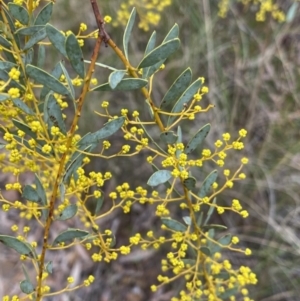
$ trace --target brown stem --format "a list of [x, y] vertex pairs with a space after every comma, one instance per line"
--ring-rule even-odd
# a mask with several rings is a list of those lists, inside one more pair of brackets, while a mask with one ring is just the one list
[[[43, 240], [43, 245], [41, 254], [39, 262], [39, 270], [37, 292], [37, 301], [40, 301], [42, 298], [42, 278], [44, 267], [45, 260], [45, 256], [48, 245], [48, 240], [50, 228], [52, 221], [57, 193], [63, 174], [65, 166], [66, 159], [68, 154], [67, 150], [62, 156], [59, 163], [59, 167], [55, 181], [50, 201], [49, 207], [49, 211], [48, 216], [46, 222], [44, 235]], [[94, 69], [95, 64], [99, 54], [101, 44], [103, 40], [99, 34], [93, 52], [90, 65], [85, 78], [84, 83], [81, 94], [78, 100], [78, 104], [72, 124], [68, 133], [68, 137], [66, 145], [68, 151], [71, 147], [72, 141], [81, 113], [84, 101], [87, 93], [89, 89], [90, 83]]]

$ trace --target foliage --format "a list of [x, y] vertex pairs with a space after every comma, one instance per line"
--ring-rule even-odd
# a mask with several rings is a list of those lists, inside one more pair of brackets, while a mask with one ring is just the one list
[[[245, 147], [241, 140], [248, 134], [244, 128], [240, 130], [233, 140], [228, 132], [215, 141], [214, 149], [206, 148], [202, 145], [211, 128], [210, 124], [202, 125], [187, 142], [189, 135], [181, 128], [215, 107], [210, 104], [205, 106], [203, 96], [209, 92], [208, 87], [204, 86], [204, 77], [193, 80], [190, 68], [183, 71], [169, 88], [160, 102], [153, 99], [154, 77], [164, 70], [164, 63], [180, 47], [179, 30], [176, 23], [158, 45], [155, 32], [151, 35], [143, 57], [135, 68], [130, 63], [129, 43], [136, 13], [132, 9], [123, 37], [123, 53], [104, 30], [104, 23], [95, 1], [91, 1], [99, 31], [82, 34], [88, 27], [82, 22], [77, 34], [61, 31], [49, 23], [54, 3], [50, 0], [43, 3], [28, 0], [6, 4], [1, 1], [1, 80], [0, 109], [3, 140], [0, 166], [3, 172], [14, 174], [14, 181], [5, 185], [5, 189], [18, 191], [21, 200], [8, 200], [1, 194], [2, 209], [6, 212], [17, 210], [25, 226], [13, 225], [14, 236], [1, 233], [0, 241], [20, 254], [21, 260], [32, 264], [36, 272], [37, 282], [33, 281], [24, 267], [24, 279], [20, 285], [23, 296], [12, 296], [11, 300], [28, 299], [39, 300], [90, 285], [95, 281], [94, 275], [88, 276], [80, 285], [72, 286], [72, 275], [66, 280], [65, 287], [59, 291], [52, 291], [47, 281], [52, 272], [52, 262], [47, 261], [47, 253], [81, 245], [92, 251], [91, 261], [109, 263], [139, 247], [143, 250], [163, 248], [167, 250], [161, 263], [162, 273], [157, 277], [158, 283], [151, 286], [153, 292], [157, 291], [161, 286], [175, 282], [184, 283], [184, 287], [170, 300], [235, 300], [235, 296], [241, 295], [245, 301], [249, 301], [247, 286], [258, 282], [255, 275], [248, 266], [234, 267], [226, 255], [227, 250], [251, 256], [251, 249], [238, 248], [239, 238], [230, 234], [222, 235], [225, 225], [210, 224], [210, 218], [214, 213], [220, 215], [232, 212], [245, 219], [249, 215], [237, 199], [233, 199], [230, 205], [223, 205], [216, 200], [218, 195], [246, 177], [242, 170], [248, 159], [237, 154]], [[103, 101], [100, 110], [95, 112], [105, 124], [93, 133], [79, 134], [78, 123], [86, 96], [91, 93], [120, 91], [124, 93], [131, 90], [140, 90], [145, 100], [150, 117], [143, 120], [141, 112], [124, 107], [119, 112], [114, 110], [107, 101]], [[128, 243], [119, 245], [115, 242], [113, 230], [99, 226], [102, 219], [120, 208], [126, 215], [136, 203], [146, 206], [153, 206], [165, 235], [160, 235], [150, 228], [145, 234], [138, 232], [128, 238]], [[110, 171], [95, 170], [87, 173], [85, 167], [90, 161], [90, 157], [109, 159], [119, 157], [126, 161], [143, 153], [147, 153], [147, 162], [153, 169], [147, 184], [141, 183], [135, 188], [126, 182], [117, 184], [111, 191], [106, 193], [104, 188], [113, 177]], [[95, 61], [103, 43], [111, 47], [125, 67], [121, 70]], [[63, 56], [65, 61], [58, 61], [49, 72], [44, 69], [48, 49], [52, 46]], [[94, 68], [103, 67], [112, 71], [105, 83], [99, 84], [93, 76]], [[43, 240], [39, 242], [29, 240], [29, 221], [44, 231]], [[96, 44], [90, 60], [83, 60], [82, 48], [86, 39], [90, 39]], [[233, 152], [240, 164], [233, 172], [225, 164], [228, 152]], [[193, 176], [210, 163], [214, 164], [216, 169], [199, 180]], [[115, 152], [113, 136], [122, 132], [122, 147]], [[52, 230], [57, 222], [64, 222], [65, 229], [53, 237]], [[68, 228], [68, 222], [75, 219], [81, 221], [82, 228]], [[21, 177], [25, 172], [34, 176], [32, 183], [23, 183]], [[172, 214], [170, 206], [176, 206], [183, 216], [182, 221]], [[161, 133], [158, 141], [150, 134], [153, 128]], [[74, 111], [72, 121], [67, 123], [67, 109]], [[94, 210], [90, 210], [88, 202], [95, 203]]]

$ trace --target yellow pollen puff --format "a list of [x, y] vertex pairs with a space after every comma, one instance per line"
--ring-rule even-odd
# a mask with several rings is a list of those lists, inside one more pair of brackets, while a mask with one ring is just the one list
[[80, 26], [80, 31], [86, 31], [87, 29], [87, 25], [85, 23], [81, 23]]
[[205, 94], [209, 92], [209, 88], [207, 86], [203, 86], [201, 90], [202, 91], [200, 92]]
[[20, 72], [21, 71], [17, 70], [14, 66], [9, 73], [8, 72], [10, 78], [17, 81], [19, 80]]
[[231, 137], [229, 133], [224, 133], [222, 136], [224, 141], [229, 141]]
[[101, 105], [103, 108], [107, 108], [109, 106], [109, 102], [107, 101], [103, 101]]
[[20, 90], [17, 88], [11, 88], [8, 90], [8, 94], [9, 94], [11, 98], [16, 98], [20, 97]]
[[107, 14], [104, 18], [104, 22], [106, 23], [110, 23], [112, 21], [112, 17], [108, 15]]

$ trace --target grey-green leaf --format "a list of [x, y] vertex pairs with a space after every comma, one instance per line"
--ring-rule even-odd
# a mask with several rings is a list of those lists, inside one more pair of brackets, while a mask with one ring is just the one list
[[202, 184], [202, 185], [198, 193], [198, 195], [201, 199], [202, 198], [206, 197], [213, 183], [216, 181], [218, 174], [217, 170], [214, 170], [208, 175]]
[[8, 94], [1, 93], [0, 96], [0, 102], [2, 102], [10, 99], [10, 95]]
[[98, 143], [99, 141], [112, 135], [122, 127], [125, 121], [125, 117], [123, 116], [118, 118], [117, 118], [110, 121], [104, 125], [104, 127], [97, 131], [93, 133], [90, 133], [84, 136], [78, 143], [79, 146], [86, 146], [90, 145], [94, 143]]
[[47, 24], [50, 20], [52, 14], [53, 4], [54, 3], [50, 2], [48, 4], [44, 6], [37, 16], [34, 22], [35, 25], [43, 25]]
[[200, 247], [200, 251], [207, 256], [211, 256], [211, 252], [209, 248], [204, 246], [202, 247]]
[[[180, 97], [174, 106], [172, 110], [172, 113], [177, 113], [181, 112], [184, 108], [184, 105], [188, 103], [194, 96], [198, 91], [200, 88], [202, 84], [202, 79], [199, 78], [190, 85], [184, 92]], [[171, 116], [170, 116], [167, 123], [168, 126], [172, 124], [172, 123], [176, 118], [177, 117]]]
[[176, 142], [178, 138], [178, 136], [173, 132], [175, 131], [168, 131], [166, 132], [162, 132], [160, 135], [160, 139], [164, 142], [168, 144], [172, 144], [176, 143]]
[[66, 128], [61, 109], [56, 99], [53, 95], [54, 94], [50, 94], [49, 97], [47, 97], [44, 105], [47, 112], [46, 116], [49, 117], [44, 121], [48, 124], [48, 128], [51, 129], [52, 126], [55, 126], [59, 128], [63, 134], [66, 134]]
[[28, 27], [22, 28], [16, 31], [16, 33], [22, 35], [26, 35], [30, 36], [36, 33], [45, 27], [43, 26], [30, 26]]
[[[144, 57], [149, 53], [155, 48], [156, 38], [156, 31], [154, 31], [151, 36], [149, 40], [145, 50]], [[149, 77], [148, 74], [151, 67], [148, 67], [143, 69], [143, 73], [142, 77], [145, 78]]]
[[23, 255], [27, 255], [32, 257], [33, 251], [30, 245], [12, 236], [2, 235], [0, 235], [0, 242], [1, 242], [8, 247], [12, 248], [20, 254]]
[[28, 280], [24, 280], [20, 282], [20, 288], [22, 292], [26, 294], [30, 294], [34, 291], [34, 287], [32, 283]]
[[189, 190], [191, 190], [195, 188], [196, 183], [196, 179], [193, 177], [189, 177], [183, 181], [185, 187]]
[[179, 27], [177, 23], [175, 23], [173, 27], [172, 27], [167, 35], [164, 39], [163, 42], [164, 43], [173, 39], [178, 38], [179, 34]]
[[112, 72], [109, 76], [108, 82], [111, 88], [113, 89], [117, 88], [116, 87], [121, 81], [125, 75], [126, 74], [126, 70], [119, 70]]
[[286, 21], [287, 23], [291, 23], [294, 19], [297, 13], [297, 11], [299, 4], [298, 2], [294, 2], [290, 7], [286, 15]]
[[103, 205], [104, 201], [104, 196], [103, 192], [101, 192], [101, 196], [95, 199], [97, 200], [95, 200], [96, 202], [95, 215], [99, 214], [100, 211]]
[[37, 67], [42, 69], [44, 65], [46, 56], [46, 50], [44, 45], [39, 45], [38, 54], [37, 63]]
[[8, 3], [8, 7], [11, 14], [14, 18], [18, 20], [21, 24], [26, 25], [28, 24], [29, 20], [29, 15], [27, 10], [23, 6], [12, 3]]
[[[60, 64], [60, 65], [64, 75], [67, 81], [70, 92], [71, 95], [73, 100], [75, 100], [75, 92], [74, 87], [72, 83], [72, 80], [68, 72], [64, 66], [63, 63], [63, 61], [62, 61], [58, 63]], [[75, 102], [74, 105], [75, 107]]]
[[84, 60], [81, 48], [76, 37], [72, 32], [71, 34], [67, 36], [66, 43], [65, 48], [66, 46], [66, 51], [71, 64], [73, 68], [76, 72], [81, 78], [85, 78], [85, 73]]
[[27, 50], [32, 47], [40, 41], [46, 38], [47, 36], [47, 34], [45, 28], [42, 28], [42, 29], [38, 31], [34, 34], [31, 37], [25, 45], [23, 49], [23, 51]]
[[130, 16], [125, 29], [123, 37], [123, 41], [124, 53], [127, 60], [128, 60], [128, 45], [129, 43], [132, 30], [135, 20], [136, 14], [136, 10], [134, 7], [131, 12]]
[[33, 79], [37, 82], [43, 84], [43, 85], [57, 93], [70, 96], [70, 91], [57, 79], [48, 73], [32, 65], [27, 65], [26, 68], [26, 73]]
[[56, 217], [56, 220], [60, 220], [63, 221], [71, 218], [76, 215], [76, 214], [78, 210], [78, 208], [76, 204], [72, 204], [68, 206]]
[[79, 238], [79, 239], [84, 237], [88, 235], [89, 233], [89, 232], [78, 229], [74, 229], [70, 228], [69, 229], [60, 233], [55, 239], [52, 244], [54, 246], [57, 244], [65, 242]]
[[215, 197], [212, 202], [210, 207], [207, 213], [207, 216], [205, 221], [204, 224], [205, 225], [208, 223], [216, 207], [211, 205], [215, 205], [216, 203], [216, 197]]
[[191, 83], [192, 73], [191, 68], [187, 68], [186, 70], [182, 72], [169, 89], [163, 98], [160, 107], [163, 110], [174, 104]]
[[159, 170], [152, 174], [147, 183], [150, 186], [156, 186], [160, 184], [162, 184], [168, 181], [172, 176], [172, 175], [170, 170]]
[[65, 44], [66, 38], [61, 32], [51, 25], [49, 24], [48, 23], [45, 27], [46, 29], [47, 35], [52, 44], [63, 56], [68, 57], [68, 55], [65, 48]]
[[[36, 191], [43, 206], [47, 206], [47, 198], [45, 190], [37, 174], [35, 174], [35, 182], [34, 182], [36, 187]], [[42, 212], [43, 218], [46, 219], [48, 215], [48, 211], [47, 209], [43, 209]]]
[[188, 143], [184, 151], [187, 154], [189, 154], [195, 150], [204, 140], [208, 134], [210, 130], [211, 126], [210, 124], [206, 124], [200, 129]]
[[4, 47], [9, 49], [12, 45], [12, 44], [1, 35], [0, 36], [0, 45]]
[[13, 98], [12, 101], [16, 107], [17, 107], [29, 115], [33, 115], [35, 114], [32, 110], [32, 109], [27, 106], [21, 99], [17, 98]]
[[27, 200], [34, 202], [40, 202], [41, 200], [37, 192], [32, 186], [28, 185], [26, 185], [23, 189], [22, 197]]
[[191, 226], [192, 222], [192, 220], [190, 216], [183, 216], [183, 219], [186, 225]]
[[53, 272], [53, 263], [54, 262], [50, 261], [45, 265], [45, 270], [50, 274], [54, 273]]
[[170, 56], [172, 54], [179, 48], [180, 44], [180, 40], [177, 38], [164, 43], [157, 47], [147, 55], [143, 58], [138, 67], [138, 69], [151, 66], [157, 63], [162, 60], [164, 60]]
[[187, 230], [187, 226], [186, 226], [179, 222], [170, 218], [161, 218], [162, 223], [168, 228], [175, 231], [184, 232]]
[[118, 85], [113, 89], [111, 87], [109, 83], [106, 83], [101, 85], [94, 88], [93, 91], [128, 91], [133, 90], [140, 89], [147, 85], [148, 81], [144, 79], [136, 78], [125, 78], [127, 79], [122, 79]]

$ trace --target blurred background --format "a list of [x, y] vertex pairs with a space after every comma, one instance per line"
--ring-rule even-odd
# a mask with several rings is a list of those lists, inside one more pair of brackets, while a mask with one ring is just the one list
[[[170, 86], [180, 73], [189, 66], [193, 69], [193, 79], [203, 75], [210, 90], [202, 102], [215, 104], [215, 108], [194, 122], [194, 127], [183, 128], [189, 135], [186, 140], [203, 125], [210, 121], [212, 128], [206, 142], [208, 147], [226, 131], [236, 135], [239, 129], [245, 128], [248, 132], [243, 153], [251, 160], [244, 171], [248, 177], [218, 198], [221, 203], [237, 197], [251, 216], [245, 220], [225, 214], [217, 221], [226, 225], [231, 233], [238, 234], [243, 245], [252, 249], [253, 255], [249, 257], [233, 254], [231, 260], [238, 265], [249, 265], [257, 275], [259, 282], [251, 291], [251, 297], [257, 301], [296, 301], [300, 299], [300, 202], [299, 198], [300, 168], [300, 18], [299, 1], [285, 0], [247, 0], [237, 1], [200, 0], [144, 1], [103, 1], [97, 0], [102, 14], [112, 16], [112, 23], [106, 25], [106, 29], [116, 44], [121, 48], [124, 25], [133, 5], [137, 6], [138, 18], [130, 44], [130, 62], [136, 66], [142, 57], [148, 40], [153, 30], [157, 30], [157, 42], [161, 42], [172, 26], [177, 23], [180, 29], [181, 49], [166, 62], [166, 68], [155, 76], [153, 95], [154, 101], [158, 104]], [[175, 288], [171, 286], [150, 294], [149, 286], [154, 282], [159, 271], [161, 256], [160, 251], [136, 252], [109, 265], [92, 263], [84, 250], [79, 249], [77, 255], [71, 254], [62, 259], [60, 268], [67, 274], [76, 275], [80, 278], [92, 273], [96, 274], [96, 282], [89, 288], [69, 295], [57, 297], [52, 300], [133, 301], [157, 301], [170, 300]], [[100, 110], [102, 100], [109, 100], [112, 112], [119, 112], [123, 107], [138, 108], [140, 112], [145, 112], [143, 95], [138, 92], [125, 94], [116, 92], [112, 94], [93, 94], [88, 99], [80, 126], [83, 133], [100, 127], [102, 122], [93, 110]], [[88, 1], [56, 0], [52, 23], [61, 30], [71, 29], [76, 33], [81, 22], [85, 22], [90, 30], [96, 29], [93, 13]], [[128, 182], [134, 186], [140, 185], [141, 181], [146, 182], [149, 176], [149, 167], [142, 159], [137, 161], [112, 160], [108, 162], [95, 159], [85, 168], [102, 171], [111, 170], [115, 178], [106, 189], [110, 191], [116, 183]], [[136, 206], [127, 216], [120, 212], [100, 222], [113, 229], [119, 241], [126, 240], [127, 235], [156, 225], [156, 220], [153, 209]], [[122, 69], [123, 67], [111, 49], [102, 47], [98, 61]], [[99, 84], [106, 82], [109, 72], [100, 68], [96, 72]], [[87, 40], [84, 47], [87, 59], [91, 56], [94, 40]], [[147, 15], [146, 2], [154, 3], [151, 16]], [[117, 138], [113, 146], [121, 148], [122, 141]], [[235, 167], [236, 161], [233, 155], [228, 163]], [[156, 25], [148, 23], [147, 18], [155, 21]], [[149, 155], [143, 152], [144, 159]], [[153, 130], [152, 135], [159, 135]]]

